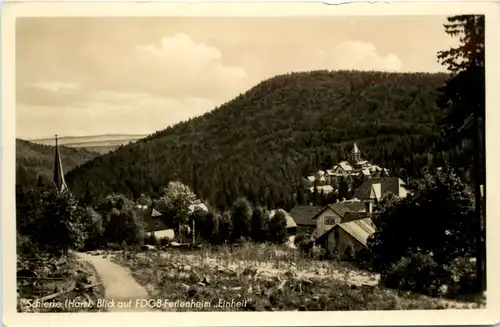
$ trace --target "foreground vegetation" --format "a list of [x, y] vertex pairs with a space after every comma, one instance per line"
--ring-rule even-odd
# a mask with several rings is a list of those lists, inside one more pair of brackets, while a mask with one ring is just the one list
[[[235, 248], [223, 247], [210, 250], [200, 250], [196, 252], [186, 252], [176, 251], [140, 253], [131, 251], [125, 251], [114, 254], [114, 259], [117, 263], [130, 268], [136, 280], [147, 288], [152, 298], [167, 298], [171, 301], [209, 301], [212, 307], [190, 308], [175, 308], [165, 307], [164, 310], [199, 311], [232, 311], [236, 310], [263, 311], [276, 311], [353, 310], [398, 310], [421, 309], [472, 308], [484, 306], [479, 302], [458, 302], [391, 290], [377, 285], [377, 276], [359, 270], [342, 263], [301, 259], [298, 253], [286, 248], [266, 245], [246, 245]], [[239, 308], [227, 307], [216, 307], [221, 299], [227, 301], [240, 301], [246, 305]]]
[[17, 264], [17, 306], [18, 312], [95, 312], [104, 310], [96, 306], [97, 299], [103, 299], [104, 291], [92, 267], [77, 260], [73, 255], [61, 256], [39, 253], [30, 255], [24, 254], [18, 255]]

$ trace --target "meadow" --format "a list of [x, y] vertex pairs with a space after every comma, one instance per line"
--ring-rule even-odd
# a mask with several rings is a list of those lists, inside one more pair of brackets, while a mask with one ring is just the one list
[[[379, 275], [358, 269], [350, 263], [304, 258], [299, 251], [282, 246], [263, 244], [245, 244], [236, 247], [232, 246], [206, 247], [191, 251], [168, 248], [164, 250], [160, 250], [144, 252], [131, 250], [108, 252], [113, 261], [129, 269], [137, 282], [145, 287], [153, 299], [167, 299], [171, 301], [208, 301], [212, 305], [198, 308], [180, 307], [172, 308], [167, 306], [162, 310], [195, 311], [286, 311], [389, 310], [471, 308], [480, 308], [485, 304], [478, 300], [460, 301], [432, 297], [385, 288], [379, 285]], [[239, 308], [229, 307], [216, 307], [221, 301], [238, 301], [247, 304]]]

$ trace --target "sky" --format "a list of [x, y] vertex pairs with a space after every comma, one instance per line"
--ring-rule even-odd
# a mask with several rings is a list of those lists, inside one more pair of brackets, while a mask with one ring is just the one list
[[329, 17], [320, 18], [42, 18], [19, 18], [16, 24], [16, 137], [26, 139], [51, 137], [55, 134], [63, 136], [77, 136], [111, 134], [149, 134], [189, 118], [201, 115], [232, 99], [264, 80], [277, 75], [295, 71], [352, 69], [403, 72], [440, 72], [446, 69], [437, 62], [437, 52], [448, 48], [458, 42], [444, 32], [445, 16]]

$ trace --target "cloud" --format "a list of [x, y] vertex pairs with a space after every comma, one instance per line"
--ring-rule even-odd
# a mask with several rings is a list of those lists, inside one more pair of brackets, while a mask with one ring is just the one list
[[322, 65], [325, 69], [340, 70], [349, 70], [353, 69], [358, 70], [395, 71], [400, 71], [402, 67], [402, 63], [400, 59], [393, 54], [381, 55], [378, 53], [376, 47], [371, 43], [352, 40], [348, 40], [342, 42], [330, 49], [315, 51], [315, 55], [318, 65]]
[[[337, 42], [332, 45], [323, 45], [315, 47], [305, 47], [299, 46], [295, 43], [287, 48], [279, 49], [275, 50], [271, 59], [267, 58], [260, 63], [257, 63], [253, 72], [260, 76], [263, 79], [286, 73], [319, 70], [338, 70], [385, 71], [400, 72], [408, 69], [404, 67], [401, 60], [395, 55], [390, 53], [386, 54], [381, 54], [373, 43], [365, 42], [354, 40], [346, 40]], [[266, 56], [265, 52], [259, 49], [258, 57]]]
[[71, 83], [59, 81], [40, 81], [42, 82], [37, 82], [32, 84], [32, 87], [45, 91], [52, 92], [57, 92], [65, 90], [74, 90], [80, 87], [79, 86], [79, 85], [75, 83]]
[[142, 85], [148, 86], [148, 90], [152, 90], [173, 96], [186, 95], [185, 91], [205, 97], [223, 97], [234, 96], [246, 87], [247, 74], [243, 68], [232, 65], [224, 64], [221, 51], [215, 47], [195, 41], [187, 34], [178, 33], [172, 36], [162, 38], [158, 45], [150, 44], [136, 46], [132, 60], [126, 64], [129, 68], [128, 75], [138, 79]]

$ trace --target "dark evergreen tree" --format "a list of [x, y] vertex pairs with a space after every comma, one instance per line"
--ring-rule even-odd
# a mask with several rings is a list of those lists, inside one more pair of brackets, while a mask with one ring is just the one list
[[269, 220], [269, 241], [274, 243], [281, 244], [286, 241], [286, 227], [287, 223], [285, 214], [281, 210], [277, 210], [273, 217]]
[[252, 218], [251, 233], [253, 242], [263, 242], [267, 240], [268, 236], [268, 225], [269, 221], [268, 212], [262, 207], [258, 206], [253, 211]]
[[[462, 151], [460, 166], [469, 164], [474, 172], [473, 177], [475, 188], [476, 232], [475, 237], [477, 241], [477, 267], [478, 289], [486, 290], [486, 258], [485, 221], [482, 207], [481, 190], [480, 185], [485, 185], [485, 73], [484, 69], [485, 57], [484, 15], [461, 15], [448, 18], [448, 22], [445, 26], [445, 30], [450, 36], [459, 38], [460, 44], [456, 47], [438, 53], [438, 60], [452, 72], [452, 76], [440, 90], [440, 95], [437, 102], [438, 106], [447, 112], [442, 124], [446, 140], [446, 146], [453, 145], [458, 145]], [[472, 163], [467, 159], [474, 158]]]

